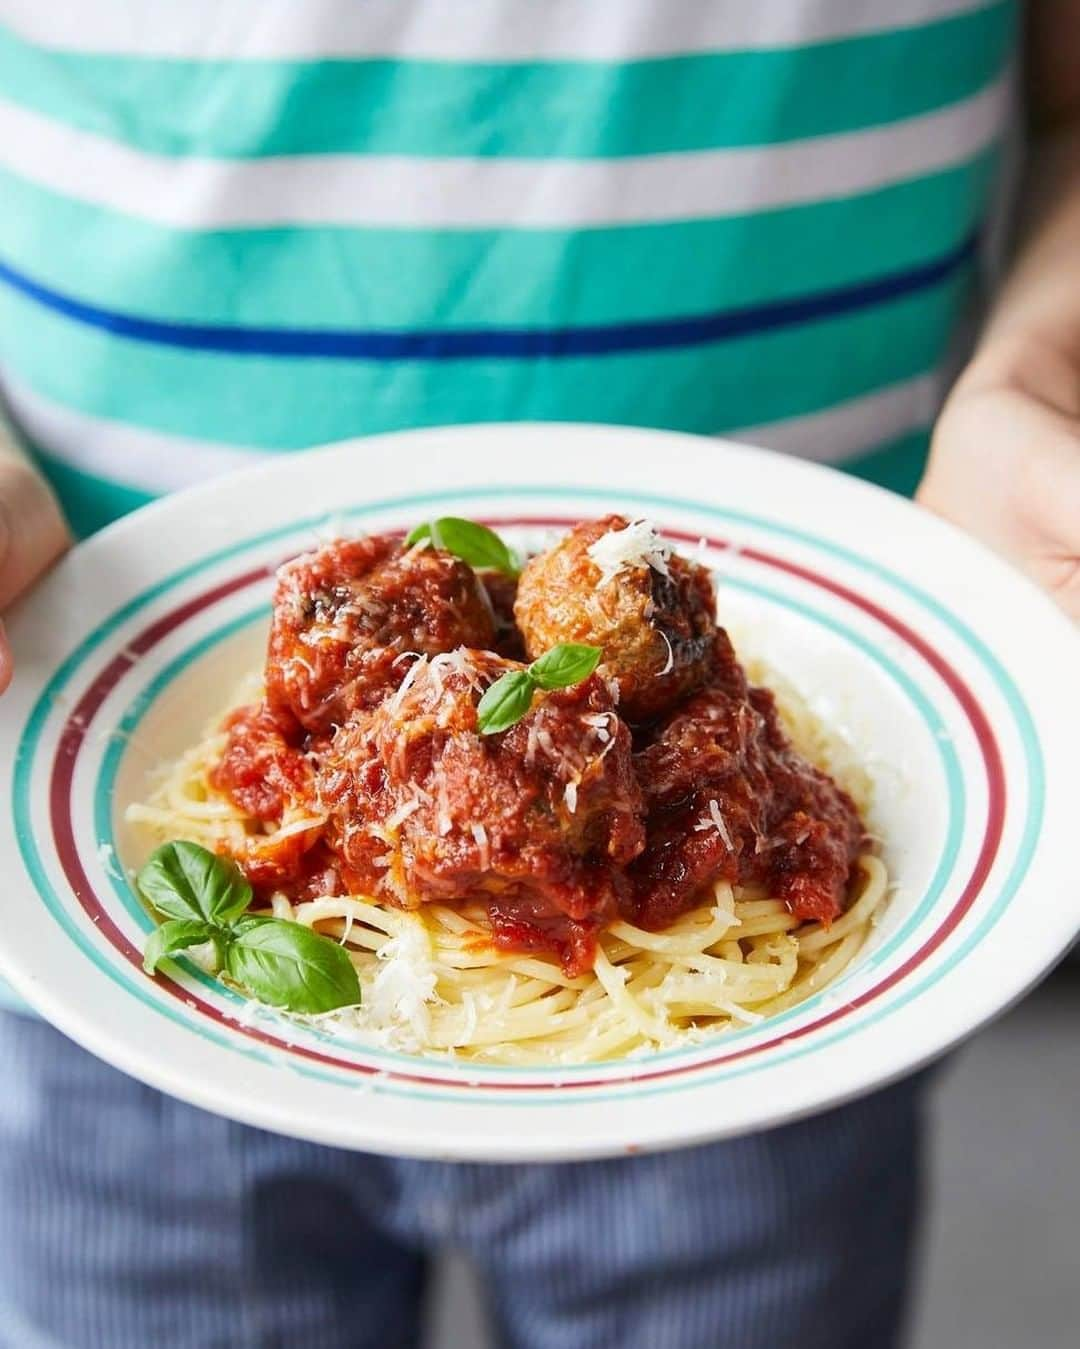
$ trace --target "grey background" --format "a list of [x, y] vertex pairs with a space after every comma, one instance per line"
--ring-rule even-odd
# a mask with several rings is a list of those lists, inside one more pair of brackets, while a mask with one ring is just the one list
[[[966, 1047], [949, 1067], [937, 1089], [934, 1106], [933, 1188], [913, 1349], [1070, 1349], [1080, 1343], [1080, 1012], [1080, 965], [1065, 967], [1023, 1003]], [[453, 1255], [441, 1264], [430, 1305], [425, 1349], [494, 1349], [484, 1327], [481, 1294], [470, 1268]]]

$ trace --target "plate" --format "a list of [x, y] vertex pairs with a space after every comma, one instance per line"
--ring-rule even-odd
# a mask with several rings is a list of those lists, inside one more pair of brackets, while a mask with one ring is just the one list
[[[518, 424], [426, 431], [368, 439], [290, 457], [169, 498], [133, 514], [77, 548], [8, 622], [19, 673], [1, 708], [0, 761], [12, 770], [10, 795], [0, 808], [0, 861], [6, 881], [0, 971], [50, 1022], [123, 1071], [196, 1105], [282, 1133], [356, 1149], [450, 1159], [554, 1161], [704, 1142], [776, 1124], [868, 1092], [941, 1054], [1014, 1000], [1059, 958], [1080, 927], [1080, 898], [1074, 878], [1075, 766], [1080, 756], [1080, 639], [1044, 596], [975, 543], [894, 496], [824, 468], [731, 443], [616, 428]], [[236, 997], [181, 961], [153, 980], [141, 972], [140, 953], [149, 923], [124, 876], [140, 847], [123, 829], [123, 806], [141, 790], [153, 765], [185, 746], [221, 704], [235, 675], [260, 659], [275, 565], [330, 533], [407, 527], [436, 513], [481, 518], [520, 542], [609, 509], [651, 518], [672, 540], [700, 550], [717, 575], [721, 611], [744, 651], [766, 658], [855, 740], [875, 779], [874, 819], [897, 889], [870, 942], [840, 981], [783, 1015], [691, 1045], [610, 1064], [525, 1070], [415, 1057], [341, 1041], [268, 1013], [252, 1015]]]

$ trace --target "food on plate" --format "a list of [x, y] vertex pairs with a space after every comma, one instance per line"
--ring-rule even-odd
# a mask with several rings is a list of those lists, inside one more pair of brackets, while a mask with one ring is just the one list
[[529, 656], [535, 656], [561, 642], [598, 645], [603, 651], [601, 672], [616, 682], [620, 714], [633, 723], [648, 721], [673, 709], [686, 695], [703, 686], [712, 670], [716, 635], [716, 598], [708, 570], [675, 554], [648, 522], [613, 515], [576, 525], [557, 545], [527, 562], [519, 582], [515, 613]]
[[494, 618], [488, 596], [470, 566], [449, 553], [426, 546], [405, 547], [395, 535], [335, 541], [289, 562], [278, 571], [267, 665], [267, 705], [287, 729], [292, 719], [306, 732], [320, 732], [343, 720], [354, 709], [374, 706], [403, 679], [407, 668], [400, 659], [411, 652], [435, 654], [463, 646], [487, 648], [494, 640]]
[[478, 726], [478, 699], [498, 678], [521, 666], [490, 653], [461, 649], [415, 662], [399, 691], [370, 713], [356, 716], [339, 729], [320, 762], [315, 793], [327, 817], [325, 840], [350, 874], [349, 886], [409, 910], [434, 902], [453, 905], [463, 895], [486, 904], [495, 949], [542, 951], [557, 958], [569, 976], [585, 973], [591, 966], [596, 933], [616, 915], [626, 882], [625, 867], [642, 851], [645, 807], [632, 764], [630, 732], [614, 715], [611, 692], [596, 673], [568, 688], [540, 691], [525, 714], [504, 732], [486, 736]]
[[800, 920], [831, 923], [842, 914], [851, 870], [866, 837], [852, 797], [795, 751], [781, 726], [774, 694], [764, 687], [751, 688], [725, 634], [719, 635], [711, 681], [652, 730], [634, 765], [645, 796], [648, 823], [647, 846], [634, 865], [634, 918], [648, 928], [664, 928], [694, 903], [702, 887], [721, 877], [736, 885], [760, 885]]
[[[711, 573], [679, 555], [649, 522], [611, 515], [582, 523], [524, 563], [485, 526], [446, 517], [400, 535], [332, 541], [279, 570], [265, 671], [128, 815], [162, 844], [139, 888], [161, 918], [148, 965], [186, 950], [244, 994], [299, 1014], [322, 1014], [335, 1032], [407, 1049], [505, 1063], [569, 1063], [617, 1057], [750, 1025], [810, 995], [850, 963], [887, 895], [888, 876], [864, 826], [862, 781], [848, 749], [788, 690], [751, 684], [718, 617]], [[213, 916], [217, 892], [248, 897], [222, 920]], [[355, 987], [325, 944], [349, 962]]]

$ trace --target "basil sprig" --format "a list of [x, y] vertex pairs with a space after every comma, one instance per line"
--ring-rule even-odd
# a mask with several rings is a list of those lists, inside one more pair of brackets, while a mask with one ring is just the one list
[[594, 672], [601, 658], [601, 648], [582, 644], [558, 644], [525, 669], [507, 672], [487, 689], [477, 705], [477, 723], [480, 734], [488, 735], [507, 730], [525, 716], [530, 709], [537, 689], [551, 690], [573, 686], [581, 682]]
[[294, 1012], [317, 1013], [360, 1002], [360, 991], [356, 971], [344, 949], [335, 942], [297, 923], [260, 916], [249, 916], [240, 920], [234, 930], [234, 938], [227, 949], [226, 966], [232, 978], [259, 1000]]
[[442, 517], [435, 520], [418, 525], [405, 537], [406, 548], [428, 538], [436, 548], [452, 553], [475, 568], [495, 570], [516, 577], [520, 571], [519, 560], [498, 535], [486, 527], [466, 519], [455, 517]]
[[144, 898], [159, 912], [173, 919], [226, 927], [248, 909], [252, 899], [252, 888], [237, 866], [196, 844], [179, 840], [159, 847], [138, 874], [137, 885]]
[[253, 898], [251, 886], [235, 864], [190, 841], [174, 841], [159, 847], [138, 874], [136, 884], [147, 902], [167, 919], [149, 935], [144, 952], [144, 970], [152, 975], [162, 960], [194, 945], [213, 944], [219, 968], [255, 999], [287, 1011], [315, 1014], [358, 1004], [361, 996], [358, 976], [346, 951], [337, 943], [298, 923], [246, 913]]
[[526, 715], [531, 706], [537, 685], [527, 670], [507, 672], [486, 690], [477, 707], [477, 724], [481, 734], [492, 734], [506, 730]]

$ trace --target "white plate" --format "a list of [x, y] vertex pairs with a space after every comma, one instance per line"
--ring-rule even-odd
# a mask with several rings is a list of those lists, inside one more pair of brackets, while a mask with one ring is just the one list
[[[775, 1124], [871, 1090], [936, 1056], [1009, 1004], [1058, 958], [1080, 927], [1074, 860], [1080, 640], [1045, 598], [977, 545], [893, 496], [822, 468], [753, 449], [670, 434], [596, 427], [508, 425], [373, 438], [291, 458], [168, 499], [130, 516], [78, 548], [9, 621], [18, 677], [0, 707], [0, 761], [15, 768], [10, 798], [0, 810], [0, 860], [5, 882], [0, 971], [42, 1014], [96, 1054], [164, 1091], [243, 1121], [327, 1143], [388, 1153], [485, 1160], [578, 1158], [691, 1143]], [[152, 980], [139, 967], [147, 921], [116, 860], [135, 860], [119, 818], [154, 762], [181, 749], [226, 696], [232, 675], [259, 658], [275, 564], [328, 531], [403, 527], [436, 513], [482, 518], [514, 536], [611, 510], [650, 517], [676, 539], [703, 545], [720, 583], [721, 609], [740, 635], [853, 733], [876, 774], [875, 819], [898, 890], [866, 951], [840, 982], [789, 1013], [705, 1043], [602, 1066], [526, 1071], [421, 1059], [342, 1043], [268, 1016], [245, 1025], [230, 993], [181, 963]]]

